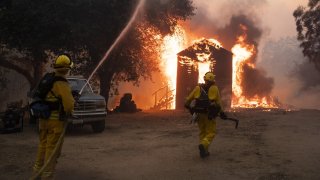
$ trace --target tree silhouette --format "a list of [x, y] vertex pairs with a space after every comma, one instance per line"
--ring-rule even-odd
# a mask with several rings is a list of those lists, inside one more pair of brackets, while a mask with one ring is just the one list
[[[85, 66], [78, 68], [85, 77], [89, 75], [104, 55], [106, 51], [111, 45], [129, 20], [137, 4], [138, 0], [123, 0], [119, 1], [111, 0], [81, 0], [75, 1], [55, 0], [39, 1], [20, 0], [14, 1], [10, 0], [6, 0], [0, 4], [0, 44], [4, 46], [6, 50], [17, 52], [9, 56], [7, 51], [0, 50], [0, 66], [12, 69], [25, 76], [32, 86], [38, 81], [42, 74], [44, 63], [46, 65], [49, 55], [63, 52], [67, 52], [71, 54], [75, 61], [79, 64], [85, 64]], [[194, 10], [191, 0], [177, 0], [171, 1], [153, 0], [151, 1], [146, 1], [145, 8], [141, 16], [141, 20], [137, 22], [127, 35], [115, 49], [101, 68], [97, 71], [97, 76], [100, 81], [100, 92], [108, 100], [109, 92], [111, 87], [121, 81], [133, 81], [138, 82], [140, 78], [150, 78], [151, 72], [157, 70], [157, 65], [156, 60], [158, 51], [154, 47], [158, 42], [154, 39], [151, 30], [163, 35], [170, 33], [175, 25], [180, 21], [186, 19], [192, 15]], [[84, 58], [79, 58], [81, 54], [85, 54]]]
[[295, 18], [296, 23], [296, 27], [298, 34], [298, 40], [302, 42], [301, 43], [300, 45], [303, 49], [303, 54], [308, 57], [310, 61], [314, 63], [317, 69], [320, 71], [320, 16], [320, 0], [309, 0], [308, 6], [308, 10], [304, 7], [300, 6], [294, 11], [293, 15]]

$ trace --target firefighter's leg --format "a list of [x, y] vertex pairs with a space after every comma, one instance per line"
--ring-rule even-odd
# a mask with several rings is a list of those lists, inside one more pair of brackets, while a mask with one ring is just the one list
[[207, 117], [205, 120], [205, 130], [206, 134], [204, 140], [203, 138], [203, 143], [206, 151], [208, 151], [209, 146], [211, 143], [216, 134], [216, 120], [214, 119], [210, 120], [209, 121]]
[[208, 119], [207, 114], [199, 114], [198, 124], [200, 132], [200, 144], [202, 144], [203, 145], [205, 150], [208, 151], [208, 148], [214, 137], [216, 133], [216, 123], [215, 119], [211, 120]]
[[207, 138], [207, 130], [206, 132], [207, 126], [207, 114], [199, 114], [198, 120], [198, 124], [200, 133], [199, 132], [200, 142], [199, 147], [200, 157], [203, 158], [207, 157], [209, 154], [207, 150], [208, 145]]
[[38, 150], [35, 163], [33, 167], [33, 169], [34, 173], [38, 172], [41, 168], [43, 166], [45, 157], [47, 141], [47, 121], [45, 120], [39, 120], [39, 143]]
[[198, 116], [198, 121], [197, 119], [199, 129], [199, 133], [200, 143], [202, 143], [202, 140], [205, 138], [206, 134], [205, 121], [205, 117], [204, 115], [199, 113]]
[[[63, 122], [59, 120], [48, 120], [48, 129], [47, 142], [45, 158], [46, 162], [50, 157], [53, 152], [62, 133], [63, 129]], [[49, 179], [53, 177], [56, 163], [58, 155], [60, 154], [61, 147], [58, 147], [58, 150], [47, 167], [44, 171], [42, 175], [42, 179]]]

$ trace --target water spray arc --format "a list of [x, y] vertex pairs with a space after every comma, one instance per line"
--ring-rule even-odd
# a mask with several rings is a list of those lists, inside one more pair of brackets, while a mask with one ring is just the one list
[[138, 14], [138, 13], [143, 6], [145, 2], [145, 0], [140, 0], [131, 18], [125, 27], [121, 32], [117, 38], [111, 46], [107, 51], [104, 56], [99, 62], [99, 63], [90, 75], [87, 81], [83, 86], [80, 91], [79, 94], [81, 94], [84, 88], [89, 82], [95, 73], [99, 68], [105, 61], [110, 54], [114, 48], [120, 41], [123, 37], [128, 31], [132, 25]]

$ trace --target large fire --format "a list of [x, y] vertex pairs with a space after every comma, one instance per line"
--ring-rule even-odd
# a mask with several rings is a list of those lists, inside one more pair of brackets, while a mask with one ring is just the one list
[[253, 44], [249, 44], [245, 41], [247, 37], [245, 33], [247, 29], [244, 25], [240, 25], [244, 33], [244, 34], [238, 37], [237, 44], [234, 45], [232, 49], [233, 57], [232, 91], [233, 92], [232, 103], [232, 108], [240, 107], [251, 108], [261, 107], [264, 108], [276, 108], [278, 107], [271, 97], [259, 97], [256, 95], [255, 97], [249, 98], [243, 95], [243, 90], [241, 86], [241, 82], [246, 80], [243, 77], [243, 69], [244, 65], [250, 66], [250, 67], [254, 69], [255, 68], [255, 64], [251, 63], [250, 59], [255, 53], [256, 55], [256, 48]]
[[[169, 89], [173, 90], [172, 94], [175, 98], [176, 93], [176, 89], [177, 69], [177, 53], [184, 49], [185, 47], [185, 31], [179, 26], [178, 25], [172, 35], [168, 35], [163, 38], [163, 44], [161, 48], [162, 50], [162, 54], [161, 58], [162, 62], [161, 61], [160, 65], [165, 76], [166, 77]], [[171, 109], [175, 109], [175, 103], [173, 102], [169, 108]]]
[[222, 47], [222, 45], [218, 40], [214, 39], [211, 38], [211, 39], [206, 40], [203, 38], [195, 40], [193, 42], [196, 46], [195, 45], [195, 50], [201, 46], [205, 45], [205, 50], [201, 53], [197, 53], [197, 58], [199, 62], [198, 61], [196, 68], [197, 66], [199, 74], [198, 79], [198, 83], [204, 83], [204, 81], [203, 77], [205, 74], [207, 72], [211, 70], [211, 66], [214, 66], [215, 60], [211, 57], [211, 53], [209, 49], [209, 45], [214, 47], [218, 48]]
[[199, 75], [198, 79], [198, 83], [204, 83], [204, 81], [203, 76], [204, 76], [206, 72], [210, 71], [210, 67], [211, 63], [209, 61], [205, 61], [203, 62], [199, 62], [198, 65]]
[[[256, 96], [252, 98], [248, 98], [243, 94], [243, 90], [241, 86], [241, 82], [244, 81], [243, 76], [243, 66], [246, 65], [255, 68], [255, 64], [251, 63], [250, 59], [256, 52], [256, 47], [252, 44], [248, 44], [246, 41], [246, 34], [242, 34], [244, 35], [238, 37], [237, 43], [232, 47], [233, 58], [232, 93], [233, 91], [232, 104], [233, 108], [239, 107], [254, 108], [258, 107], [269, 108], [276, 108], [277, 106], [270, 97], [260, 97]], [[177, 54], [185, 48], [187, 43], [185, 42], [192, 42], [195, 44], [195, 48], [197, 48], [197, 42], [203, 47], [203, 42], [208, 44], [204, 46], [213, 45], [217, 48], [222, 47], [221, 43], [214, 39], [210, 39], [203, 41], [204, 39], [199, 39], [192, 41], [188, 40], [185, 31], [180, 27], [178, 27], [174, 34], [165, 36], [163, 40], [162, 53], [162, 68], [165, 75], [167, 79], [169, 88], [173, 90], [173, 94], [175, 95], [177, 72]], [[203, 84], [203, 78], [204, 74], [210, 70], [212, 65], [214, 65], [214, 59], [210, 59], [210, 51], [204, 51], [197, 54], [198, 61], [195, 67], [198, 68], [199, 76], [198, 82]], [[190, 59], [187, 61], [190, 65], [196, 63]], [[175, 109], [175, 105], [174, 101], [169, 109]], [[241, 25], [245, 33], [247, 27]]]

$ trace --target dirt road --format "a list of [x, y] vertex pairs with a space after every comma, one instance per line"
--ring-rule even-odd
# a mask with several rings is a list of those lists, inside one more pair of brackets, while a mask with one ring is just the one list
[[[263, 180], [276, 179], [320, 179], [320, 111], [312, 110], [303, 110], [292, 112], [276, 111], [272, 112], [254, 111], [247, 111], [231, 113], [228, 114], [241, 120], [239, 128], [235, 131], [233, 122], [218, 120], [217, 136], [210, 148], [210, 157], [204, 160], [199, 157], [198, 148], [198, 126], [189, 124], [189, 113], [182, 111], [141, 112], [136, 114], [125, 114], [109, 115], [107, 119], [107, 130], [100, 134], [93, 134], [89, 126], [67, 132], [62, 154], [58, 162], [56, 179], [68, 180], [105, 179], [186, 179], [244, 179]], [[26, 179], [30, 177], [32, 164], [35, 157], [37, 142], [37, 135], [33, 127], [28, 125], [22, 133], [0, 135], [0, 180]]]

